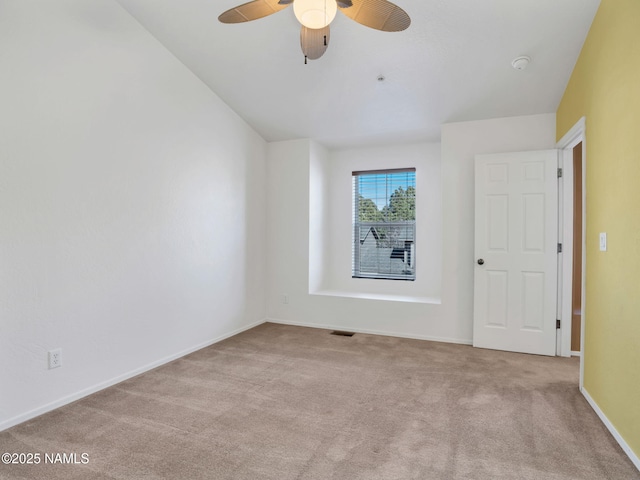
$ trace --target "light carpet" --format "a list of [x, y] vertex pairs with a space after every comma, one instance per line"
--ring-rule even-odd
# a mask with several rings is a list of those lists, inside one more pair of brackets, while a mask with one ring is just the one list
[[460, 345], [360, 334], [351, 337], [335, 336], [326, 330], [270, 324], [265, 324], [0, 433], [0, 452], [75, 453], [77, 464], [48, 463], [0, 466], [1, 479], [120, 479], [373, 480], [444, 479], [508, 480], [640, 480], [640, 475], [578, 391], [578, 360], [483, 350]]

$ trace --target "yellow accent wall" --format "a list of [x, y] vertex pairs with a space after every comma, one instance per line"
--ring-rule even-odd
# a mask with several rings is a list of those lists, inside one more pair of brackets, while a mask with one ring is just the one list
[[[585, 368], [584, 387], [635, 453], [640, 457], [640, 0], [602, 0], [599, 8], [557, 112], [557, 138], [561, 138], [582, 116], [586, 117], [586, 256]], [[599, 252], [598, 232], [607, 232], [608, 252]]]

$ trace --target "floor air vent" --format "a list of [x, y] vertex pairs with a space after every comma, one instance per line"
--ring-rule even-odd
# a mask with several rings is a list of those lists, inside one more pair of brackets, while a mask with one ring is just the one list
[[331, 334], [334, 335], [342, 336], [351, 337], [355, 334], [355, 332], [341, 331], [332, 331]]

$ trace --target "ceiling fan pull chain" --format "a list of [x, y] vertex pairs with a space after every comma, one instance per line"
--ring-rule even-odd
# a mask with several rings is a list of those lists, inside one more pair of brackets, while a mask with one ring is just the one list
[[306, 65], [307, 63], [307, 56], [306, 54], [304, 58], [305, 58], [304, 64]]
[[327, 37], [328, 36], [324, 35], [324, 46], [327, 46]]

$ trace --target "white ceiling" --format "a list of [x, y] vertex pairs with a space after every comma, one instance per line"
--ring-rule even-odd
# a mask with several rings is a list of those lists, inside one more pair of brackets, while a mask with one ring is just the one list
[[[412, 18], [412, 25], [404, 32], [382, 32], [360, 25], [339, 13], [331, 26], [330, 44], [324, 56], [305, 65], [299, 42], [299, 25], [290, 8], [256, 21], [232, 25], [218, 23], [220, 13], [247, 0], [117, 0], [156, 38], [268, 141], [314, 138], [330, 148], [396, 141], [438, 140], [442, 123], [530, 114], [555, 112], [600, 1], [596, 0], [395, 0]], [[533, 59], [526, 71], [516, 71], [511, 66], [512, 58], [527, 54]], [[386, 79], [383, 83], [376, 79], [381, 73]]]

